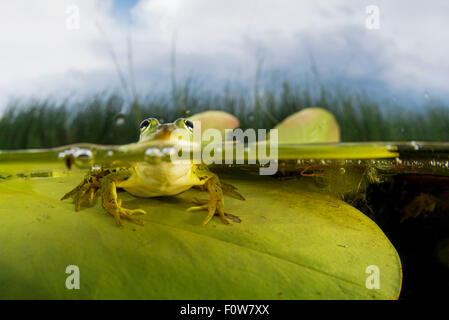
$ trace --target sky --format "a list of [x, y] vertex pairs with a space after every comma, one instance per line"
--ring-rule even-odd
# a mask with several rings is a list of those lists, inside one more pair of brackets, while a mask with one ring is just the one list
[[[258, 66], [262, 72], [261, 81], [277, 85], [286, 80], [342, 85], [349, 90], [364, 90], [374, 97], [398, 100], [413, 107], [419, 107], [431, 98], [448, 102], [449, 60], [449, 18], [449, 2], [442, 0], [423, 1], [387, 0], [356, 1], [346, 0], [324, 0], [318, 1], [288, 0], [122, 0], [17, 0], [0, 2], [0, 111], [13, 99], [23, 99], [54, 97], [81, 97], [108, 89], [117, 90], [126, 96], [133, 88], [141, 96], [170, 89], [171, 84], [172, 54], [176, 55], [176, 78], [180, 84], [191, 75], [199, 87], [221, 91], [226, 84], [252, 88]], [[115, 62], [127, 84], [126, 88], [121, 84]], [[371, 4], [378, 11], [378, 15], [367, 9]]]

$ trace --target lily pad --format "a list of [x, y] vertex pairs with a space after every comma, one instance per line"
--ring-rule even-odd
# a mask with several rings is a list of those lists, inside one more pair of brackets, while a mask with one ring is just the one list
[[212, 128], [224, 131], [226, 129], [233, 129], [238, 128], [240, 124], [238, 118], [231, 114], [223, 111], [217, 110], [211, 110], [199, 113], [198, 113], [188, 118], [189, 120], [194, 121], [201, 121], [201, 128], [203, 132], [208, 129]]
[[[186, 212], [193, 196], [207, 198], [208, 194], [197, 190], [190, 190], [176, 197], [166, 198], [138, 199], [124, 192], [118, 193], [126, 208], [144, 208], [149, 213], [141, 218], [147, 223], [144, 227], [125, 222], [124, 228], [120, 229], [97, 201], [93, 207], [76, 212], [69, 201], [59, 201], [60, 196], [80, 181], [83, 172], [72, 173], [50, 178], [13, 179], [0, 182], [0, 298], [17, 299], [102, 299], [106, 298], [141, 299], [393, 299], [398, 297], [401, 285], [401, 264], [395, 249], [377, 225], [358, 210], [339, 200], [317, 192], [308, 180], [279, 181], [271, 177], [262, 177], [250, 174], [224, 175], [222, 179], [237, 186], [247, 201], [226, 198], [225, 206], [228, 213], [240, 216], [242, 222], [227, 226], [216, 217], [205, 227], [199, 226], [206, 212]], [[65, 272], [68, 265], [77, 265], [80, 271], [80, 290], [68, 290], [65, 285], [68, 276]], [[368, 265], [377, 265], [380, 271], [380, 289], [367, 289], [365, 285], [368, 276], [365, 272]]]
[[338, 123], [332, 113], [324, 109], [314, 107], [316, 108], [306, 108], [289, 116], [274, 128], [278, 130], [278, 138], [279, 143], [293, 143], [297, 144], [312, 143], [333, 143], [340, 142], [340, 131]]

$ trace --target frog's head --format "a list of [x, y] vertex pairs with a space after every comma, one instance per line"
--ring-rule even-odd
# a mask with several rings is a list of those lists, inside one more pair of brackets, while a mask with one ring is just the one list
[[[147, 118], [141, 122], [140, 127], [140, 135], [139, 142], [150, 141], [164, 141], [166, 142], [171, 140], [175, 137], [182, 136], [184, 140], [188, 138], [190, 142], [193, 135], [193, 123], [189, 120], [182, 118], [176, 120], [172, 123], [167, 123], [161, 124], [157, 119], [153, 118]], [[176, 129], [179, 134], [179, 130], [184, 130], [188, 134], [180, 135], [171, 135]]]

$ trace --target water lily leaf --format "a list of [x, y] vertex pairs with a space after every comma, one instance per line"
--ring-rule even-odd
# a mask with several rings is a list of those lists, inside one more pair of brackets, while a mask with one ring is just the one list
[[240, 124], [238, 118], [231, 114], [223, 111], [217, 110], [211, 110], [199, 113], [198, 113], [188, 118], [189, 120], [194, 121], [201, 121], [201, 128], [203, 132], [208, 129], [212, 128], [224, 131], [226, 129], [233, 129], [238, 128]]
[[[124, 192], [119, 193], [124, 207], [145, 209], [149, 213], [141, 218], [147, 223], [144, 227], [125, 222], [124, 228], [120, 229], [97, 201], [95, 206], [76, 212], [69, 201], [59, 201], [60, 197], [80, 181], [81, 173], [49, 178], [0, 180], [0, 298], [18, 298], [101, 299], [105, 298], [160, 299], [394, 299], [398, 297], [401, 285], [401, 264], [395, 249], [376, 224], [356, 209], [339, 200], [317, 192], [308, 179], [283, 181], [254, 175], [223, 175], [224, 180], [235, 185], [247, 200], [226, 199], [226, 212], [239, 216], [242, 222], [227, 226], [215, 217], [207, 227], [200, 227], [206, 212], [186, 212], [192, 196], [207, 198], [208, 194], [197, 190], [191, 190], [177, 197], [166, 198], [138, 199]], [[80, 290], [66, 289], [66, 267], [74, 264], [80, 269]], [[379, 289], [367, 289], [367, 266], [377, 265], [379, 272]]]
[[339, 126], [334, 116], [327, 110], [320, 108], [306, 108], [291, 115], [285, 119], [274, 128], [278, 130], [278, 135], [279, 143], [293, 143], [297, 144], [310, 143], [323, 143], [340, 142], [340, 131]]

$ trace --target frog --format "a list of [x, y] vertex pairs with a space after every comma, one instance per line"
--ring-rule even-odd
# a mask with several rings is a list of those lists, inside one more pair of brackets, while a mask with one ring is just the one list
[[[75, 206], [75, 211], [79, 211], [83, 205], [93, 207], [95, 198], [101, 197], [102, 206], [115, 220], [118, 227], [123, 227], [122, 220], [127, 220], [143, 226], [145, 222], [136, 216], [148, 213], [142, 209], [130, 209], [122, 207], [122, 202], [118, 197], [117, 191], [121, 189], [136, 197], [145, 198], [176, 196], [192, 188], [196, 188], [209, 192], [209, 200], [195, 198], [191, 200], [197, 205], [189, 207], [187, 211], [206, 210], [207, 214], [201, 225], [206, 226], [217, 214], [225, 224], [229, 225], [236, 221], [241, 222], [239, 217], [225, 213], [224, 208], [224, 194], [240, 200], [246, 200], [238, 191], [236, 187], [224, 182], [203, 163], [196, 164], [192, 159], [187, 159], [181, 162], [163, 161], [152, 163], [145, 161], [140, 161], [128, 166], [108, 168], [99, 167], [90, 169], [80, 184], [63, 196], [60, 200], [72, 199]], [[173, 143], [180, 143], [179, 136], [186, 137], [180, 142], [192, 143], [194, 125], [192, 121], [184, 118], [180, 118], [171, 123], [161, 123], [157, 118], [146, 118], [140, 124], [140, 136], [138, 141], [131, 145], [139, 147], [144, 144]], [[173, 136], [174, 130], [180, 130], [187, 134]]]

